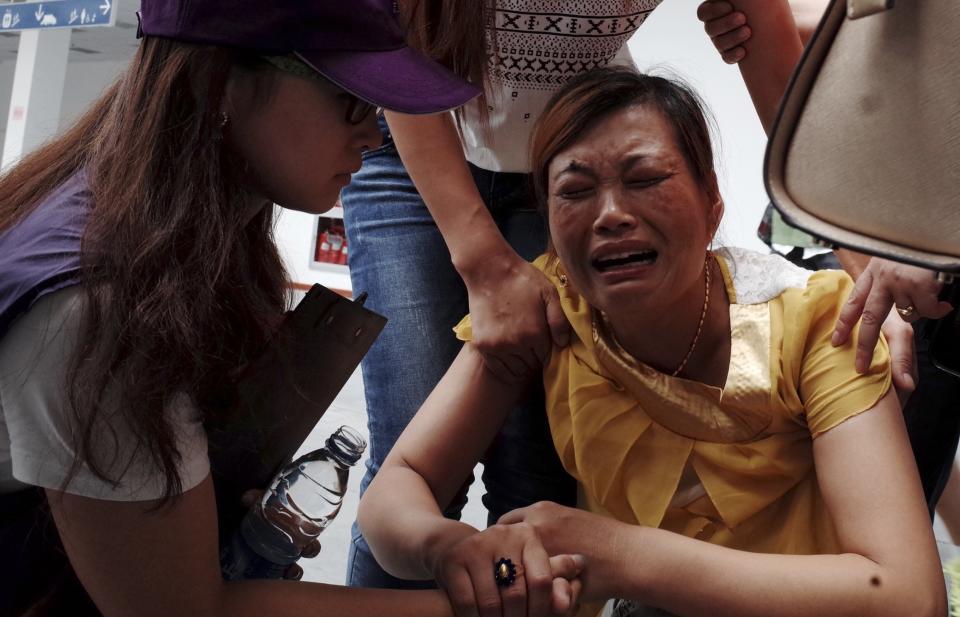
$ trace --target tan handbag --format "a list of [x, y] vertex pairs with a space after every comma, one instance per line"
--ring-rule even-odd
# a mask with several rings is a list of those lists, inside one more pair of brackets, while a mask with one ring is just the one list
[[930, 268], [946, 274], [960, 274], [960, 0], [871, 0], [832, 0], [788, 88], [767, 149], [764, 172], [769, 195], [786, 222], [809, 233], [828, 246], [838, 246]]

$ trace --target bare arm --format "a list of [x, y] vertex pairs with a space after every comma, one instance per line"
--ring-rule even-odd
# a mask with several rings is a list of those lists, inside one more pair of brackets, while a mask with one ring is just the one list
[[[801, 55], [803, 44], [789, 4], [784, 0], [706, 0], [698, 6], [697, 14], [722, 58], [726, 63], [739, 63], [740, 70], [764, 128], [769, 133], [791, 74]], [[805, 20], [802, 25], [807, 26], [809, 20]]]
[[[449, 369], [400, 437], [365, 494], [360, 506], [358, 520], [378, 562], [394, 576], [410, 578], [432, 578], [438, 554], [446, 546], [478, 531], [466, 524], [442, 518], [441, 508], [448, 505], [496, 435], [507, 414], [523, 391], [523, 385], [503, 383], [486, 369], [478, 351], [470, 344], [466, 344]], [[402, 500], [402, 508], [396, 507], [398, 495]]]
[[799, 61], [802, 51], [802, 43], [789, 4], [784, 0], [728, 0], [734, 10], [745, 14], [752, 33], [748, 41], [743, 44], [746, 52], [745, 56], [739, 63], [740, 70], [764, 129], [769, 133], [774, 122], [779, 104], [793, 70]]
[[[522, 385], [500, 381], [488, 370], [475, 346], [467, 344], [396, 444], [361, 501], [358, 520], [378, 562], [390, 573], [403, 578], [434, 578], [447, 593], [459, 617], [543, 616], [566, 613], [575, 603], [580, 587], [579, 575], [584, 563], [581, 557], [570, 555], [548, 555], [531, 525], [495, 525], [481, 532], [466, 524], [442, 518], [441, 507], [448, 504], [494, 438], [506, 416], [524, 390]], [[497, 587], [492, 568], [502, 557], [509, 557], [517, 566], [517, 582], [507, 587]]]
[[946, 614], [944, 584], [921, 489], [898, 403], [890, 392], [874, 408], [847, 421], [814, 440], [815, 464], [822, 494], [834, 520], [841, 545], [842, 554], [801, 556], [748, 553], [713, 545], [659, 529], [633, 526], [558, 506], [537, 506], [506, 515], [503, 522], [527, 521], [539, 529], [549, 552], [596, 548], [585, 553], [589, 564], [584, 592], [587, 597], [623, 597], [636, 599], [684, 616], [790, 617], [827, 616], [941, 616]]
[[405, 167], [425, 202], [447, 244], [454, 265], [467, 287], [470, 312], [474, 321], [474, 341], [488, 365], [500, 378], [522, 380], [539, 370], [549, 353], [551, 344], [566, 345], [569, 335], [569, 327], [560, 307], [556, 290], [542, 274], [517, 255], [503, 237], [481, 199], [464, 156], [458, 132], [449, 114], [415, 116], [386, 112], [388, 122]]
[[185, 493], [167, 508], [154, 509], [154, 502], [114, 502], [92, 499], [48, 490], [47, 495], [56, 524], [73, 567], [85, 588], [105, 616], [127, 615], [167, 617], [177, 615], [203, 616], [253, 616], [356, 615], [383, 616], [451, 615], [450, 605], [443, 593], [432, 591], [417, 592], [357, 589], [292, 581], [242, 581], [226, 583], [220, 576], [215, 505], [210, 477]]

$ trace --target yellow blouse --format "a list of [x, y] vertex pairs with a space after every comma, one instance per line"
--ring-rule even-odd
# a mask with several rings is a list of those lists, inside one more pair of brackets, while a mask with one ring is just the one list
[[[785, 554], [837, 553], [836, 533], [818, 488], [812, 453], [812, 439], [847, 419], [873, 407], [892, 385], [886, 342], [878, 344], [869, 371], [862, 376], [854, 370], [854, 343], [836, 349], [829, 343], [836, 319], [853, 283], [842, 271], [805, 272], [778, 258], [731, 249], [715, 255], [724, 275], [730, 303], [731, 357], [728, 378], [723, 389], [657, 372], [621, 350], [596, 313], [572, 287], [561, 282], [555, 261], [542, 256], [534, 263], [554, 282], [575, 335], [570, 346], [553, 353], [544, 373], [548, 417], [555, 446], [567, 471], [580, 482], [582, 507], [626, 522], [654, 526], [735, 549]], [[455, 329], [462, 340], [471, 339], [469, 316]]]

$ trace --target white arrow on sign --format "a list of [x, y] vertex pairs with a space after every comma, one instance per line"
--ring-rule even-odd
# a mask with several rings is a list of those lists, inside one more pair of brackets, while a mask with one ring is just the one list
[[107, 15], [109, 12], [111, 7], [110, 0], [104, 0], [103, 3], [99, 7], [103, 15]]
[[44, 15], [43, 9], [43, 5], [41, 4], [40, 4], [34, 14], [36, 18], [36, 19], [39, 23], [42, 19]]

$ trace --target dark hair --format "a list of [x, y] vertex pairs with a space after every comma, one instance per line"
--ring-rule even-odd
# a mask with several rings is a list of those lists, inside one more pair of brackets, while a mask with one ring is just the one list
[[241, 182], [243, 166], [225, 145], [219, 111], [230, 71], [248, 71], [253, 77], [258, 99], [273, 70], [238, 51], [146, 37], [128, 69], [69, 131], [23, 160], [0, 179], [0, 230], [17, 222], [71, 175], [85, 169], [93, 202], [81, 246], [81, 278], [86, 296], [81, 329], [68, 380], [68, 399], [77, 456], [68, 483], [83, 462], [102, 479], [115, 483], [131, 462], [96, 454], [113, 444], [93, 444], [95, 422], [119, 417], [130, 426], [138, 447], [163, 475], [166, 498], [182, 491], [176, 430], [167, 411], [174, 393], [187, 393], [207, 417], [217, 414], [221, 385], [265, 344], [270, 325], [286, 306], [286, 276], [272, 235], [273, 211], [269, 206], [250, 218], [249, 195]]
[[704, 105], [698, 96], [686, 85], [666, 78], [639, 73], [633, 68], [622, 66], [609, 66], [588, 71], [573, 78], [551, 97], [543, 113], [535, 125], [531, 139], [530, 158], [534, 193], [541, 207], [546, 207], [548, 192], [548, 167], [555, 156], [578, 140], [583, 134], [599, 121], [623, 109], [637, 105], [649, 105], [659, 110], [674, 128], [678, 144], [697, 181], [713, 197], [717, 197], [714, 178], [713, 149]]

